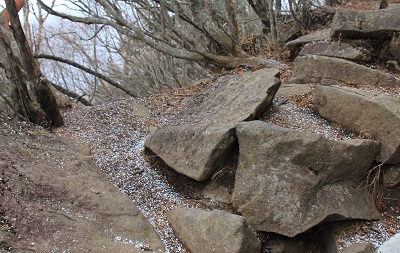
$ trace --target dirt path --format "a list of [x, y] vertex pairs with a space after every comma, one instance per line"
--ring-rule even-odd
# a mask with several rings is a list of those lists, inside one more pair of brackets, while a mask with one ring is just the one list
[[[190, 207], [205, 208], [192, 199], [200, 198], [194, 192], [195, 187], [200, 184], [182, 177], [171, 171], [163, 170], [163, 166], [148, 163], [143, 155], [144, 141], [151, 128], [167, 124], [169, 119], [180, 110], [182, 101], [186, 95], [199, 88], [179, 90], [174, 93], [167, 94], [141, 99], [132, 99], [121, 102], [112, 103], [102, 106], [86, 108], [82, 107], [75, 107], [65, 113], [65, 126], [57, 130], [57, 134], [63, 136], [69, 136], [88, 142], [92, 149], [92, 156], [94, 161], [109, 178], [111, 182], [134, 202], [155, 228], [169, 252], [188, 252], [175, 236], [165, 217], [166, 212], [176, 207]], [[170, 184], [171, 181], [179, 182], [182, 187], [181, 191]], [[152, 112], [147, 112], [143, 106], [147, 106]], [[192, 184], [194, 188], [188, 187]]]

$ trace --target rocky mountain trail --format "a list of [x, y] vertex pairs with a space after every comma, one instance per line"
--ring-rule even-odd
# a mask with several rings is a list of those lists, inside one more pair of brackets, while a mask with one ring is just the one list
[[[384, 208], [383, 194], [378, 188], [380, 174], [397, 168], [400, 153], [397, 129], [400, 105], [398, 97], [400, 84], [398, 76], [387, 70], [371, 68], [360, 64], [360, 60], [375, 62], [384, 61], [388, 57], [398, 61], [396, 45], [396, 26], [392, 24], [398, 22], [397, 7], [387, 10], [365, 11], [338, 11], [334, 18], [329, 34], [323, 32], [316, 36], [308, 36], [295, 45], [295, 48], [308, 47], [307, 41], [332, 40], [322, 46], [311, 49], [296, 58], [291, 71], [291, 78], [285, 82], [286, 92], [282, 92], [280, 96], [294, 97], [295, 105], [290, 105], [288, 98], [274, 99], [279, 105], [266, 110], [264, 116], [252, 117], [241, 120], [249, 123], [232, 122], [223, 132], [229, 134], [224, 138], [238, 143], [239, 153], [231, 203], [257, 231], [274, 232], [291, 237], [329, 222], [347, 219], [378, 219], [377, 213], [374, 214], [374, 201], [378, 208]], [[146, 146], [158, 155], [173, 169], [190, 177], [189, 171], [198, 168], [190, 163], [195, 159], [216, 167], [201, 177], [191, 177], [197, 180], [204, 181], [211, 177], [213, 172], [223, 171], [222, 163], [230, 154], [228, 150], [232, 147], [226, 144], [217, 137], [209, 134], [217, 132], [209, 124], [198, 123], [204, 121], [203, 113], [207, 113], [206, 122], [224, 124], [225, 114], [232, 114], [231, 102], [216, 104], [214, 100], [209, 101], [207, 97], [239, 97], [240, 91], [223, 89], [202, 92], [200, 97], [193, 97], [188, 103], [188, 116], [192, 119], [202, 118], [194, 123], [195, 129], [189, 130], [185, 124], [173, 125], [156, 132], [149, 137]], [[357, 53], [354, 48], [344, 46], [340, 41], [342, 32], [347, 40], [357, 40], [358, 45], [364, 44], [360, 40], [386, 40], [382, 47], [388, 47], [388, 53], [381, 49], [378, 54], [363, 55], [361, 50]], [[310, 140], [311, 136], [321, 136], [301, 132], [305, 130], [323, 133], [321, 139], [335, 139], [335, 144], [317, 144]], [[294, 127], [296, 131], [282, 130], [281, 136], [278, 128], [255, 121], [263, 118], [276, 124]], [[188, 141], [191, 149], [179, 148], [184, 155], [175, 156], [171, 153], [163, 153], [171, 147], [180, 147], [180, 143]], [[349, 146], [338, 152], [346, 157], [334, 153], [324, 154], [322, 150], [338, 151], [340, 143], [348, 145], [353, 142], [356, 148], [350, 151]], [[207, 141], [197, 139], [198, 133], [210, 135], [210, 139], [222, 144], [206, 146]], [[329, 98], [320, 92], [333, 89], [344, 90], [344, 94], [334, 94]], [[357, 154], [356, 149], [362, 147], [362, 143], [371, 143], [370, 153], [365, 150]], [[320, 149], [307, 152], [307, 145], [311, 142]], [[204, 156], [196, 154], [205, 148], [213, 150]], [[362, 188], [373, 188], [374, 200]], [[223, 80], [228, 87], [235, 87], [240, 81], [232, 83], [228, 80]], [[364, 21], [359, 26], [352, 23], [355, 16]], [[350, 163], [359, 159], [366, 163], [362, 166]], [[253, 81], [248, 75], [245, 83], [251, 88]], [[170, 160], [187, 165], [186, 171]], [[315, 189], [322, 191], [307, 196], [307, 191]], [[254, 97], [252, 100], [262, 104], [263, 97]], [[194, 102], [198, 111], [190, 111], [190, 104]], [[307, 169], [317, 176], [313, 179], [306, 173]], [[357, 55], [346, 60], [342, 59], [350, 53]], [[217, 158], [213, 158], [214, 150], [221, 152]], [[325, 213], [318, 218], [320, 210], [326, 208]], [[321, 169], [331, 171], [332, 173], [321, 173]], [[289, 153], [284, 153], [294, 146], [297, 147]], [[339, 131], [332, 133], [331, 125]], [[166, 138], [164, 131], [170, 132], [170, 136]], [[322, 165], [320, 169], [315, 169], [313, 165]], [[357, 203], [356, 199], [362, 201], [354, 206], [349, 203]], [[328, 163], [324, 158], [335, 159]], [[303, 185], [296, 188], [296, 181]], [[325, 113], [324, 108], [333, 107]], [[264, 100], [270, 95], [266, 91]], [[318, 204], [319, 199], [327, 202]], [[301, 220], [299, 225], [292, 223]], [[335, 162], [341, 164], [335, 168]], [[323, 122], [321, 116], [328, 120]], [[291, 146], [284, 143], [288, 140]], [[376, 37], [378, 33], [384, 37]], [[335, 178], [343, 174], [343, 178]], [[337, 88], [331, 86], [340, 84]], [[159, 139], [154, 143], [153, 138]]]
[[[64, 111], [65, 125], [52, 133], [31, 124], [15, 121], [2, 116], [0, 128], [1, 149], [0, 172], [0, 236], [0, 250], [19, 250], [57, 252], [65, 248], [90, 251], [84, 244], [98, 252], [102, 246], [120, 252], [201, 252], [202, 244], [231, 247], [230, 252], [247, 252], [251, 248], [263, 252], [341, 252], [356, 244], [377, 248], [393, 235], [400, 233], [400, 179], [398, 129], [400, 97], [399, 75], [385, 69], [375, 54], [363, 54], [344, 60], [342, 50], [360, 50], [329, 42], [334, 33], [329, 30], [315, 37], [309, 36], [293, 44], [296, 52], [301, 52], [294, 62], [277, 69], [261, 69], [239, 68], [189, 86], [149, 97], [133, 98], [94, 107], [84, 107], [72, 104]], [[398, 62], [392, 46], [388, 40], [388, 55]], [[204, 241], [195, 239], [206, 233]], [[218, 236], [223, 230], [229, 237]], [[380, 68], [371, 68], [377, 61]], [[189, 232], [191, 224], [197, 229]], [[52, 227], [52, 220], [60, 226]], [[377, 34], [368, 30], [366, 34]]]
[[[168, 222], [166, 214], [176, 208], [199, 208], [205, 210], [221, 209], [231, 213], [237, 213], [231, 204], [216, 201], [220, 196], [232, 193], [236, 164], [234, 159], [225, 163], [224, 169], [206, 182], [197, 182], [172, 170], [157, 156], [147, 151], [143, 152], [145, 139], [154, 129], [173, 124], [182, 119], [183, 109], [190, 96], [201, 97], [206, 95], [207, 83], [200, 83], [195, 86], [145, 98], [127, 100], [89, 108], [74, 105], [64, 113], [66, 125], [55, 132], [56, 136], [73, 138], [90, 145], [90, 155], [94, 162], [117, 188], [131, 199], [153, 226], [164, 244], [168, 252], [190, 252], [176, 236]], [[259, 118], [295, 129], [320, 133], [332, 140], [366, 138], [355, 132], [344, 130], [338, 125], [321, 118], [310, 108], [313, 100], [314, 84], [304, 90], [304, 85], [298, 91], [292, 90], [289, 96], [282, 93], [273, 100], [272, 108]], [[356, 242], [370, 241], [378, 246], [395, 231], [400, 231], [399, 222], [400, 216], [398, 206], [390, 207], [380, 214], [382, 221], [360, 222], [341, 222], [332, 224], [340, 250]], [[283, 241], [286, 248], [295, 241], [311, 244], [307, 249], [323, 247], [320, 238], [312, 245], [309, 237], [302, 235], [292, 238], [280, 237], [270, 233], [259, 233], [259, 238], [263, 239], [263, 252], [269, 252]], [[6, 136], [20, 128], [19, 123], [13, 123], [3, 119], [2, 136]], [[26, 124], [24, 138], [32, 134], [38, 136], [44, 130], [38, 131], [31, 124]], [[8, 229], [18, 231], [19, 227], [9, 221]], [[128, 237], [114, 237], [124, 243]], [[308, 235], [321, 228], [317, 227], [304, 235]], [[210, 198], [212, 191], [217, 191], [214, 198]]]

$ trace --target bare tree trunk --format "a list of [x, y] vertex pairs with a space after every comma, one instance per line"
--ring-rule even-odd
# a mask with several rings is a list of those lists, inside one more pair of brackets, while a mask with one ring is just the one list
[[33, 45], [33, 38], [31, 32], [31, 26], [29, 20], [30, 11], [29, 6], [29, 0], [26, 0], [24, 5], [22, 9], [23, 11], [24, 33], [25, 31], [26, 38], [31, 48], [31, 52], [32, 51]]
[[282, 5], [281, 0], [275, 0], [275, 8], [276, 10], [275, 15], [275, 19], [276, 39], [276, 50], [278, 54], [279, 57], [281, 57], [283, 49], [284, 44], [283, 33], [283, 26], [281, 8], [282, 10]]
[[297, 29], [301, 31], [301, 34], [304, 34], [306, 30], [306, 28], [302, 21], [299, 19], [298, 14], [294, 11], [293, 4], [294, 0], [288, 0], [289, 10], [291, 14], [291, 16], [295, 21], [298, 28]]
[[274, 51], [275, 49], [276, 51], [277, 45], [276, 31], [274, 10], [273, 11], [274, 0], [269, 0], [269, 7], [270, 5], [269, 12], [270, 19], [271, 35], [271, 39]]
[[240, 35], [239, 30], [236, 14], [236, 9], [232, 1], [233, 0], [225, 0], [225, 3], [228, 14], [228, 18], [229, 22], [228, 23], [228, 27], [230, 31], [232, 42], [232, 51], [235, 56], [242, 56], [240, 55], [246, 56], [242, 50], [241, 47]]
[[4, 27], [0, 27], [0, 42], [6, 51], [7, 58], [5, 62], [6, 75], [13, 85], [13, 101], [18, 113], [33, 122], [47, 128], [60, 127], [63, 123], [63, 119], [59, 110], [54, 96], [50, 88], [47, 80], [42, 77], [37, 61], [34, 60], [31, 49], [27, 41], [19, 19], [16, 6], [14, 0], [5, 0], [11, 23], [11, 27], [16, 41], [18, 45], [20, 56], [22, 64], [12, 50], [11, 43], [12, 39], [8, 32]]
[[264, 27], [263, 32], [265, 34], [269, 34], [271, 31], [271, 25], [270, 21], [271, 19], [269, 15], [269, 0], [247, 0], [247, 1], [251, 7], [260, 19]]
[[301, 0], [301, 9], [303, 22], [302, 22], [306, 27], [310, 27], [310, 22], [312, 18], [310, 11], [311, 5], [308, 0]]

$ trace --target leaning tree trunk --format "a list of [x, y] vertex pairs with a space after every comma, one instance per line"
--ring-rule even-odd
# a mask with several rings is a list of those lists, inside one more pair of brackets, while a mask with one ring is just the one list
[[11, 33], [7, 28], [0, 24], [0, 46], [5, 50], [2, 52], [4, 60], [3, 64], [5, 69], [7, 78], [10, 80], [12, 86], [12, 96], [14, 111], [25, 118], [34, 123], [47, 128], [59, 127], [63, 124], [63, 120], [55, 99], [48, 82], [42, 75], [37, 61], [33, 57], [31, 49], [27, 41], [21, 25], [14, 0], [6, 0], [7, 10], [10, 16], [11, 28], [16, 42], [18, 46], [19, 51], [12, 46], [13, 41]]

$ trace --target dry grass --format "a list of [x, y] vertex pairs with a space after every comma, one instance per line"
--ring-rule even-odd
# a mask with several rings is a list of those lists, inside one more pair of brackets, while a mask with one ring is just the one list
[[386, 209], [386, 203], [385, 205], [383, 190], [381, 184], [381, 179], [383, 172], [382, 168], [383, 164], [384, 163], [380, 163], [372, 168], [364, 175], [366, 179], [365, 178], [366, 185], [363, 187], [365, 188], [371, 193], [376, 207], [379, 211], [384, 211], [382, 210]]

